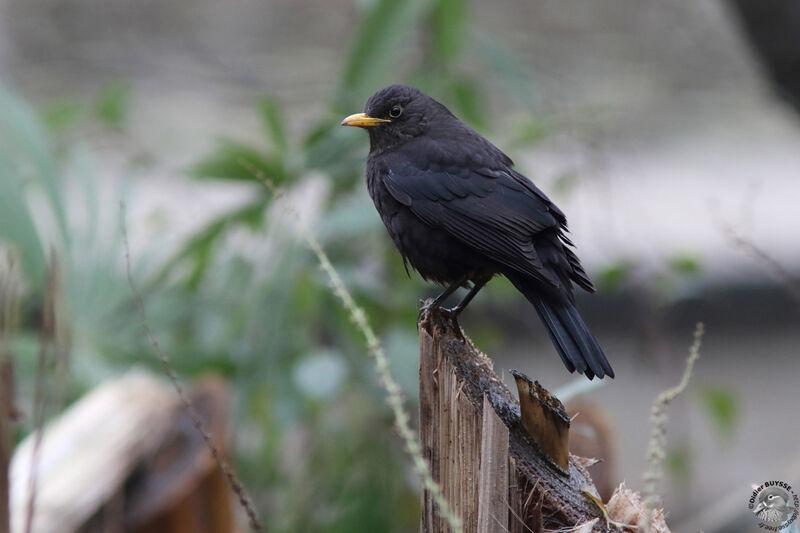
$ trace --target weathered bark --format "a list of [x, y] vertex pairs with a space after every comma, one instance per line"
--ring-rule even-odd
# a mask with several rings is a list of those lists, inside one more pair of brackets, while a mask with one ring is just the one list
[[[195, 426], [193, 416], [165, 381], [142, 370], [132, 370], [124, 376], [99, 385], [47, 424], [40, 448], [35, 514], [31, 529], [32, 533], [103, 533], [116, 532], [137, 533], [183, 532], [200, 533], [228, 533], [236, 530], [233, 503], [225, 474]], [[185, 391], [190, 402], [221, 457], [226, 453], [228, 387], [222, 379], [209, 376]], [[26, 481], [11, 496], [12, 531], [24, 530], [32, 452], [36, 436], [32, 434], [20, 443], [11, 466], [12, 478]]]
[[[601, 511], [583, 492], [598, 494], [581, 460], [566, 453], [569, 421], [559, 401], [538, 385], [517, 373], [522, 395], [527, 395], [521, 412], [519, 403], [494, 373], [491, 360], [476, 349], [446, 312], [435, 309], [421, 315], [418, 325], [420, 340], [420, 423], [423, 454], [430, 463], [434, 479], [439, 483], [447, 500], [461, 519], [466, 533], [504, 531], [524, 533], [575, 526], [601, 517]], [[450, 531], [427, 491], [422, 497], [421, 532], [435, 533]], [[594, 524], [594, 531], [605, 531], [605, 522], [602, 518]], [[532, 437], [526, 426], [535, 433]]]

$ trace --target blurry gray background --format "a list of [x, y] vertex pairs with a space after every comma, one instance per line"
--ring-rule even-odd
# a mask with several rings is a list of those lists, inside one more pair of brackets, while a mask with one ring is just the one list
[[[798, 424], [800, 357], [800, 306], [764, 264], [726, 236], [726, 227], [763, 250], [796, 276], [800, 269], [800, 134], [797, 116], [771, 94], [729, 4], [707, 0], [599, 0], [580, 2], [503, 0], [471, 3], [471, 23], [513, 50], [532, 78], [532, 103], [553, 133], [530, 149], [516, 149], [517, 165], [566, 210], [580, 257], [594, 278], [625, 271], [620, 292], [583, 299], [580, 306], [617, 371], [617, 378], [593, 393], [592, 400], [608, 408], [619, 429], [620, 477], [640, 489], [648, 427], [645, 423], [654, 393], [677, 382], [696, 320], [703, 319], [707, 332], [694, 379], [695, 391], [674, 404], [669, 431], [672, 454], [665, 501], [673, 531], [751, 531], [755, 525], [745, 513], [752, 484], [774, 479], [800, 483], [800, 435]], [[99, 134], [90, 140], [98, 149], [100, 170], [113, 176], [132, 155], [145, 154], [155, 162], [137, 178], [136, 200], [131, 206], [134, 247], [169, 226], [169, 241], [178, 242], [211, 216], [246, 200], [252, 189], [236, 184], [208, 185], [181, 176], [187, 166], [211, 149], [219, 136], [254, 139], [259, 129], [252, 95], [270, 92], [285, 106], [294, 137], [305, 133], [313, 117], [326, 111], [324, 96], [334, 89], [344, 47], [351, 38], [359, 6], [350, 0], [272, 1], [152, 0], [0, 0], [0, 76], [33, 102], [46, 106], [65, 96], [93, 93], [101, 83], [122, 79], [131, 85], [131, 113], [123, 135], [108, 139]], [[568, 380], [550, 346], [531, 316], [495, 303], [485, 291], [486, 307], [464, 319], [467, 332], [484, 320], [505, 320], [516, 328], [492, 355], [498, 368], [519, 368], [553, 389]], [[735, 391], [736, 423], [732, 431], [719, 431], [699, 404], [702, 389]], [[516, 120], [514, 104], [500, 92], [488, 99], [498, 125]], [[675, 276], [664, 265], [688, 257], [703, 267], [690, 276]], [[503, 149], [505, 136], [501, 125], [489, 136]], [[410, 57], [423, 43], [412, 41], [405, 46]], [[482, 76], [477, 64], [470, 74]]]

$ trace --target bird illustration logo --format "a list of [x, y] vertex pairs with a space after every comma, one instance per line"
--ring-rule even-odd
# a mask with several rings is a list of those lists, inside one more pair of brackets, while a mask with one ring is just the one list
[[789, 504], [791, 500], [788, 492], [778, 487], [769, 487], [761, 492], [758, 499], [758, 503], [752, 511], [760, 520], [769, 525], [779, 525], [785, 522], [793, 513], [795, 508]]

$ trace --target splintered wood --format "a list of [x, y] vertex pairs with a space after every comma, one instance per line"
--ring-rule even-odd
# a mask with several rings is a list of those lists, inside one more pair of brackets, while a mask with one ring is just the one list
[[[605, 531], [607, 527], [601, 509], [586, 494], [598, 495], [584, 466], [567, 452], [569, 420], [560, 402], [543, 389], [520, 374], [515, 375], [528, 396], [523, 415], [515, 398], [493, 372], [491, 360], [476, 349], [446, 312], [434, 309], [421, 315], [418, 325], [420, 341], [420, 423], [423, 454], [430, 463], [434, 479], [439, 483], [447, 500], [461, 518], [465, 532], [498, 532], [527, 533], [588, 525], [587, 531]], [[423, 493], [421, 531], [425, 533], [446, 533], [449, 529], [429, 494]]]
[[533, 382], [523, 374], [514, 370], [509, 370], [515, 379], [518, 388], [522, 425], [547, 458], [551, 459], [563, 473], [568, 474], [569, 468], [569, 448], [568, 443], [570, 420], [562, 403], [541, 386], [538, 382]]

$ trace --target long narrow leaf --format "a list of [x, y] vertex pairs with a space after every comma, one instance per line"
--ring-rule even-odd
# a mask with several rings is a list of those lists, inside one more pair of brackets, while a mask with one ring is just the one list
[[427, 0], [377, 0], [371, 6], [363, 19], [350, 52], [341, 83], [339, 98], [339, 106], [350, 107], [362, 104], [364, 99], [396, 64], [397, 50], [419, 26], [416, 22], [422, 7], [427, 4]]
[[6, 168], [12, 172], [5, 177], [18, 181], [22, 173], [30, 175], [34, 178], [34, 182], [42, 186], [48, 199], [63, 242], [68, 246], [70, 238], [63, 193], [54, 154], [46, 132], [33, 109], [0, 83], [0, 159]]
[[27, 282], [34, 287], [41, 287], [44, 282], [44, 275], [46, 268], [46, 260], [40, 240], [25, 198], [16, 181], [11, 178], [8, 165], [1, 165], [0, 170], [0, 243], [13, 249], [19, 254]]
[[250, 226], [257, 226], [262, 220], [265, 209], [269, 201], [267, 197], [262, 196], [258, 199], [221, 216], [213, 220], [202, 229], [193, 235], [179, 251], [166, 261], [152, 281], [150, 285], [158, 285], [171, 273], [176, 266], [188, 260], [194, 261], [188, 282], [190, 286], [195, 286], [205, 274], [211, 255], [220, 235], [231, 226], [237, 224], [246, 224]]
[[223, 140], [217, 150], [207, 158], [194, 165], [190, 172], [194, 176], [199, 178], [224, 179], [246, 181], [254, 181], [253, 176], [245, 171], [242, 166], [243, 161], [262, 171], [277, 183], [282, 184], [289, 178], [282, 160], [275, 156], [264, 153], [259, 149], [237, 141]]
[[260, 116], [266, 132], [278, 153], [282, 153], [287, 149], [288, 141], [284, 125], [284, 119], [280, 107], [276, 101], [270, 97], [263, 97], [259, 106]]
[[467, 8], [465, 0], [435, 0], [431, 12], [431, 40], [436, 57], [437, 67], [444, 68], [456, 59], [468, 34], [466, 30], [467, 16]]

